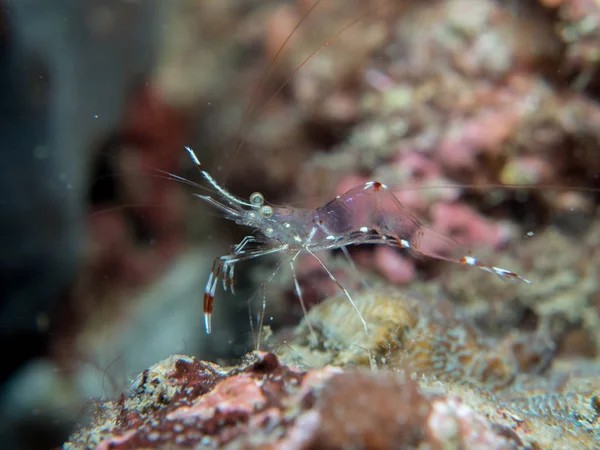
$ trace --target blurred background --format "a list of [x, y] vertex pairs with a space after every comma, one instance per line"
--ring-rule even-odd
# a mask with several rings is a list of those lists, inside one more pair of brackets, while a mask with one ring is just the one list
[[[120, 395], [131, 378], [158, 360], [177, 352], [229, 363], [253, 347], [246, 300], [273, 271], [273, 261], [255, 261], [236, 270], [237, 297], [218, 293], [212, 335], [204, 335], [201, 298], [212, 261], [245, 235], [189, 193], [200, 191], [169, 179], [167, 172], [201, 183], [200, 175], [186, 158], [183, 145], [192, 146], [214, 178], [240, 197], [260, 190], [269, 201], [316, 207], [370, 178], [390, 185], [407, 208], [440, 231], [477, 250], [508, 258], [502, 267], [543, 276], [541, 286], [560, 289], [563, 300], [538, 306], [549, 295], [542, 288], [506, 307], [503, 298], [472, 309], [473, 319], [485, 328], [531, 327], [547, 330], [560, 352], [596, 359], [599, 340], [597, 323], [600, 294], [595, 275], [600, 266], [594, 247], [599, 242], [598, 210], [600, 118], [600, 6], [594, 0], [431, 0], [427, 1], [295, 0], [87, 0], [0, 0], [0, 334], [3, 362], [0, 368], [0, 438], [4, 449], [49, 449], [60, 445], [74, 425], [102, 397]], [[443, 292], [469, 305], [472, 285], [446, 267], [411, 259], [391, 249], [352, 249], [363, 272], [403, 287], [422, 280], [439, 282]], [[268, 297], [267, 322], [276, 328], [294, 325], [302, 316], [287, 274], [276, 277]], [[317, 303], [333, 291], [311, 261], [301, 261], [297, 270], [309, 305]], [[533, 189], [499, 189], [498, 184], [526, 184]], [[579, 267], [565, 279], [565, 269]]]

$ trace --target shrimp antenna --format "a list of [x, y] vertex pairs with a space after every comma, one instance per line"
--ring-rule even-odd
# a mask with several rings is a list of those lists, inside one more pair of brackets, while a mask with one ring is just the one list
[[[218, 184], [214, 178], [206, 171], [202, 168], [201, 164], [194, 151], [190, 147], [186, 146], [184, 147], [189, 155], [192, 160], [202, 175], [207, 181], [220, 195], [231, 203], [237, 204], [253, 208], [253, 205], [230, 193]], [[198, 196], [199, 197], [205, 199], [206, 196]]]

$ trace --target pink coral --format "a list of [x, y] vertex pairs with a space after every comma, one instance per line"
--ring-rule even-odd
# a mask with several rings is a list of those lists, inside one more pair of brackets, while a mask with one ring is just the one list
[[413, 280], [416, 275], [416, 269], [413, 261], [401, 255], [397, 250], [387, 246], [378, 246], [375, 250], [375, 266], [384, 276], [388, 280], [396, 284], [405, 284]]
[[467, 246], [475, 246], [480, 245], [489, 246], [493, 248], [500, 248], [508, 242], [511, 236], [510, 230], [506, 227], [485, 218], [472, 208], [462, 203], [438, 203], [431, 208], [431, 215], [434, 228], [441, 233], [446, 235], [451, 236]]
[[439, 164], [425, 156], [425, 155], [415, 151], [409, 151], [401, 150], [394, 160], [394, 164], [398, 166], [399, 169], [407, 173], [411, 177], [412, 181], [420, 181], [440, 177], [442, 173]]
[[[337, 368], [316, 369], [303, 372], [280, 364], [275, 355], [260, 353], [252, 364], [235, 368], [223, 378], [219, 376], [213, 389], [206, 392], [206, 366], [196, 361], [179, 362], [171, 373], [183, 375], [181, 379], [168, 378], [167, 384], [181, 383], [176, 390], [181, 393], [169, 400], [158, 400], [158, 404], [136, 409], [130, 399], [122, 405], [137, 419], [132, 421], [124, 420], [121, 427], [109, 421], [113, 434], [102, 441], [96, 450], [146, 448], [178, 448], [219, 447], [227, 444], [234, 448], [285, 450], [351, 448], [385, 449], [392, 448], [443, 448], [447, 445], [468, 449], [482, 448], [497, 449], [514, 449], [520, 438], [497, 433], [493, 425], [459, 400], [425, 393], [414, 380], [402, 373], [387, 373], [373, 374]], [[202, 370], [201, 380], [195, 376], [194, 370]], [[69, 442], [67, 448], [79, 448]], [[220, 400], [229, 406], [222, 409]], [[101, 425], [104, 434], [110, 431]], [[221, 412], [214, 418], [217, 407]], [[186, 407], [190, 400], [194, 406]], [[87, 436], [81, 436], [83, 443]]]
[[[431, 204], [440, 200], [452, 201], [457, 200], [460, 195], [460, 190], [458, 186], [453, 186], [444, 176], [440, 163], [426, 155], [417, 151], [408, 151], [401, 149], [392, 163], [402, 180], [400, 185], [391, 187], [398, 199], [407, 210], [417, 213], [425, 213]], [[439, 189], [433, 190], [436, 186]]]
[[136, 434], [135, 430], [130, 430], [119, 436], [112, 436], [109, 438], [102, 441], [96, 448], [96, 450], [109, 450], [116, 447], [118, 445], [125, 443]]
[[183, 406], [175, 410], [167, 415], [167, 419], [172, 420], [191, 418], [198, 418], [204, 420], [210, 419], [219, 413], [224, 414], [239, 414], [246, 415], [252, 413], [255, 409], [260, 408], [265, 404], [266, 400], [260, 389], [255, 382], [250, 376], [242, 374], [236, 377], [229, 378], [219, 383], [215, 389], [207, 394], [199, 398], [190, 406]]
[[476, 168], [478, 155], [483, 152], [499, 152], [502, 144], [515, 132], [521, 118], [515, 111], [509, 108], [486, 111], [471, 119], [460, 122], [451, 123], [449, 129], [438, 147], [437, 156], [446, 167], [455, 169], [466, 168], [472, 169]]
[[[467, 450], [474, 450], [487, 448], [508, 449], [515, 449], [515, 442], [508, 441], [505, 436], [500, 435], [488, 420], [456, 397], [440, 398], [432, 402], [432, 412], [428, 418], [429, 429], [433, 439], [438, 441], [440, 446], [449, 442], [460, 442], [460, 448]], [[523, 445], [515, 433], [509, 434], [518, 444]]]

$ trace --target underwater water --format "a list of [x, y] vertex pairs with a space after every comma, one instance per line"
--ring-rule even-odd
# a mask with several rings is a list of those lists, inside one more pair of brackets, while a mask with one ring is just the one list
[[599, 97], [600, 5], [593, 1], [408, 0], [136, 1], [0, 0], [0, 140], [2, 148], [0, 337], [5, 350], [0, 398], [0, 447], [13, 449], [215, 448], [491, 448], [590, 449], [599, 448], [600, 244], [600, 112]]

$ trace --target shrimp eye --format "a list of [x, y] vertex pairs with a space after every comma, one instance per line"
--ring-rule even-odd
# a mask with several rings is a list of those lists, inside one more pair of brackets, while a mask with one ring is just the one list
[[255, 206], [260, 206], [264, 204], [264, 196], [259, 192], [255, 192], [251, 194], [249, 199], [251, 204]]
[[273, 208], [270, 206], [265, 206], [267, 205], [260, 207], [260, 215], [263, 217], [268, 218], [272, 217], [273, 213]]

